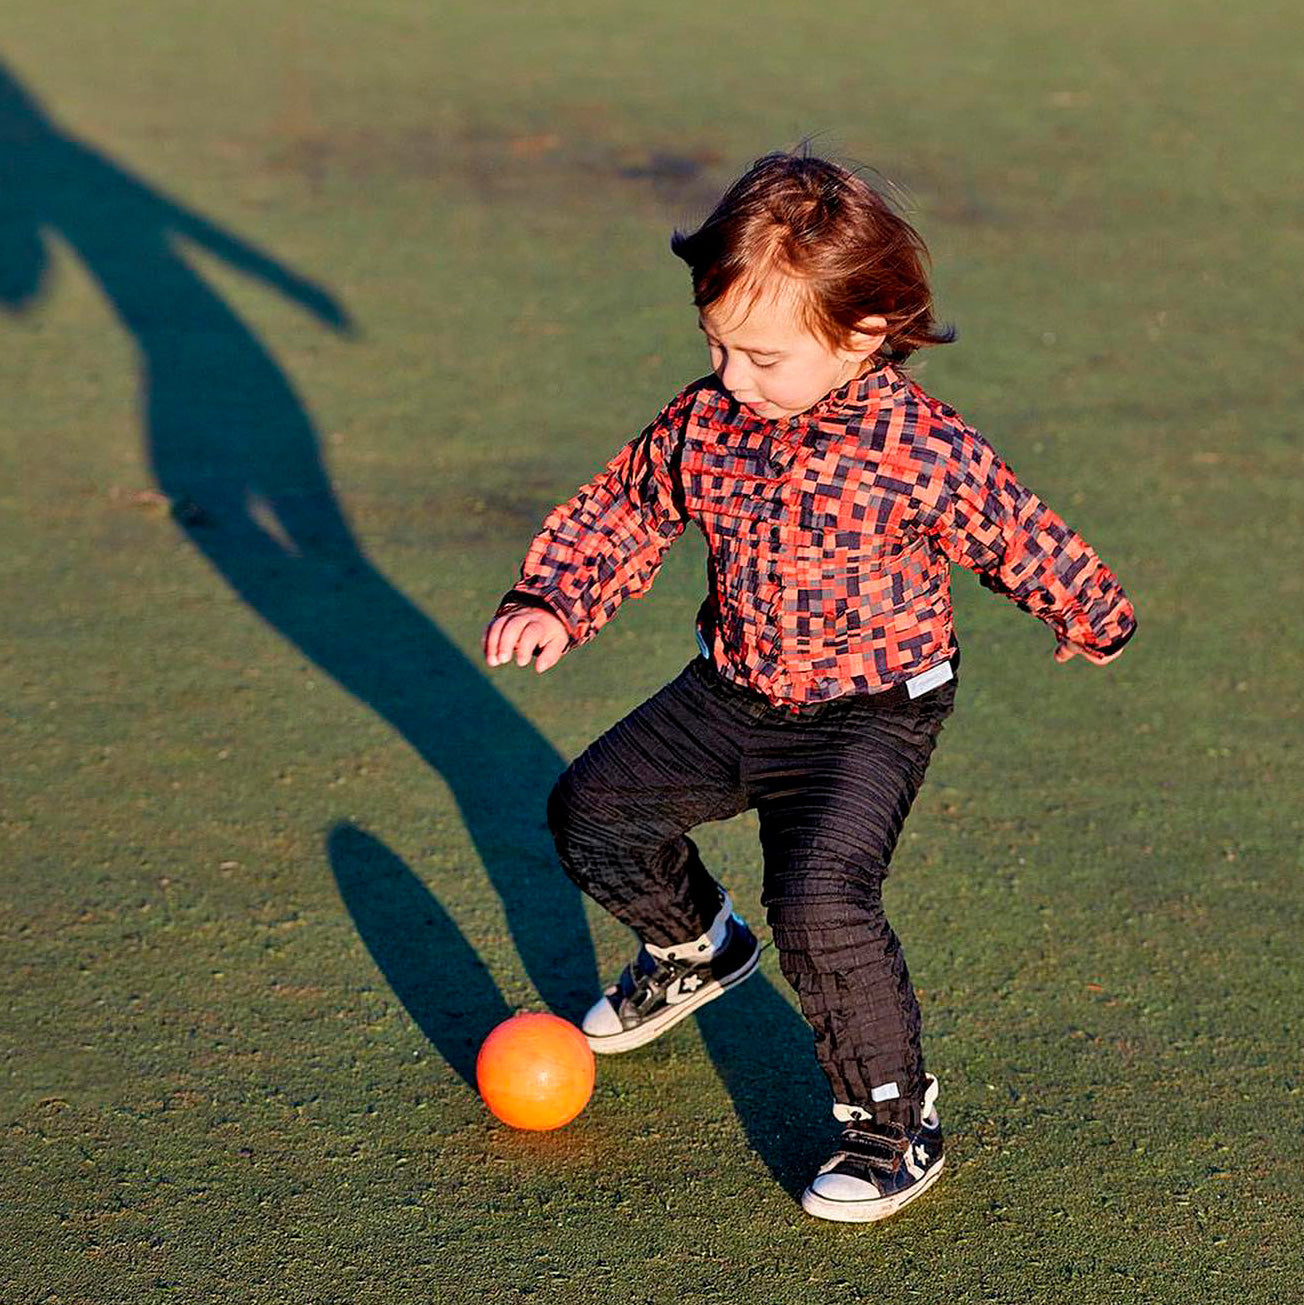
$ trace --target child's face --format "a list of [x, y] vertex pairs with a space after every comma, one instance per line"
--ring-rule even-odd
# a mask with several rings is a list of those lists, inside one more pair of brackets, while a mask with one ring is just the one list
[[739, 401], [764, 418], [782, 420], [801, 413], [863, 371], [871, 354], [882, 344], [886, 322], [880, 317], [865, 318], [845, 349], [834, 349], [801, 320], [799, 290], [794, 280], [772, 274], [749, 303], [750, 291], [735, 289], [700, 313], [700, 326], [707, 338], [712, 366], [724, 387]]

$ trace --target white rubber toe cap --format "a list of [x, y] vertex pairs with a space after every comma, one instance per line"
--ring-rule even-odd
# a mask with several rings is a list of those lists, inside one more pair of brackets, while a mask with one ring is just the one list
[[880, 1198], [881, 1194], [870, 1182], [849, 1175], [832, 1173], [816, 1177], [810, 1185], [812, 1191], [819, 1196], [829, 1200], [850, 1201], [872, 1200]]
[[585, 1016], [581, 1027], [585, 1034], [594, 1037], [608, 1037], [623, 1032], [623, 1027], [615, 1010], [608, 999], [604, 996], [593, 1005]]

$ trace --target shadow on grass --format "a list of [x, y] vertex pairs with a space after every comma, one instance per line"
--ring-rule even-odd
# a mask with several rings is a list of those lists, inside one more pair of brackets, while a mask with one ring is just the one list
[[[187, 247], [202, 249], [296, 304], [333, 331], [350, 331], [348, 315], [329, 293], [150, 187], [89, 146], [61, 132], [15, 79], [0, 68], [0, 298], [10, 311], [25, 311], [40, 299], [50, 265], [44, 234], [54, 232], [79, 256], [139, 349], [147, 456], [179, 526], [237, 595], [302, 653], [395, 728], [448, 784], [506, 911], [522, 961], [545, 1003], [561, 1007], [592, 992], [598, 979], [578, 889], [557, 873], [543, 817], [547, 786], [564, 765], [560, 756], [433, 622], [373, 567], [351, 532], [324, 468], [313, 423], [288, 377], [257, 337], [190, 263]], [[392, 982], [409, 951], [391, 930], [366, 940]], [[355, 878], [344, 897], [362, 927], [379, 918]], [[496, 1004], [475, 1017], [493, 1018]]]
[[[74, 250], [139, 348], [145, 437], [150, 463], [180, 528], [236, 594], [297, 649], [390, 724], [448, 784], [503, 908], [524, 968], [547, 1007], [577, 1019], [600, 987], [580, 894], [557, 868], [543, 818], [547, 789], [565, 762], [442, 631], [373, 567], [351, 532], [323, 466], [314, 425], [286, 374], [258, 338], [191, 264], [187, 248], [199, 249], [291, 301], [330, 330], [349, 332], [348, 314], [329, 292], [168, 197], [53, 123], [33, 96], [0, 64], [0, 305], [15, 313], [37, 305], [49, 279], [48, 232]], [[508, 1011], [483, 965], [442, 907], [403, 862], [372, 836], [345, 824], [330, 833], [327, 849], [341, 896], [376, 963], [420, 1028], [462, 1076], [471, 1082], [475, 1046]], [[806, 1027], [763, 981], [748, 985], [753, 1034], [740, 1037], [738, 999], [701, 1021], [715, 1060], [762, 1154], [784, 1127], [787, 1092], [774, 1090], [771, 1045], [798, 1043]]]
[[380, 841], [346, 822], [332, 829], [326, 845], [339, 890], [374, 961], [418, 1027], [449, 1064], [470, 1085], [475, 1083], [474, 1062], [485, 1031], [512, 1015], [487, 968], [439, 902], [401, 860]]
[[[702, 1008], [697, 1017], [704, 1044], [736, 1108], [749, 1143], [781, 1186], [796, 1200], [820, 1164], [827, 1159], [832, 1136], [831, 1091], [814, 1055], [812, 1030], [765, 975], [758, 973], [721, 999]], [[772, 947], [764, 955], [774, 958]]]

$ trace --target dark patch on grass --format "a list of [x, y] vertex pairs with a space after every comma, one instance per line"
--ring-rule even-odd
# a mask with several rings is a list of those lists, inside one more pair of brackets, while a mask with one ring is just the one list
[[436, 545], [485, 543], [499, 548], [506, 541], [516, 540], [523, 547], [540, 527], [544, 516], [552, 504], [548, 488], [540, 487], [532, 492], [504, 490], [471, 490], [451, 485], [433, 495], [425, 495], [411, 505], [415, 514], [413, 524], [427, 529]]
[[571, 198], [588, 205], [607, 201], [620, 192], [622, 203], [639, 202], [675, 211], [697, 211], [714, 203], [727, 179], [720, 170], [722, 155], [707, 146], [628, 145], [587, 135], [557, 131], [508, 134], [469, 132], [461, 135], [408, 128], [390, 133], [368, 130], [323, 135], [298, 132], [262, 147], [268, 167], [296, 174], [317, 190], [336, 177], [357, 180], [379, 177], [420, 178], [471, 189], [487, 202], [509, 202], [527, 194], [546, 196], [556, 204]]

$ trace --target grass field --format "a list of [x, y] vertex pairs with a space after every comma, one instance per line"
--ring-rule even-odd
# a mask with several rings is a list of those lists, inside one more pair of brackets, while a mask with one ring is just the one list
[[[1299, 12], [1287, 3], [825, 5], [307, 2], [8, 4], [0, 18], [0, 310], [3, 790], [0, 1300], [7, 1302], [834, 1302], [1285, 1302], [1304, 1279], [1300, 651]], [[545, 677], [477, 662], [479, 633], [540, 520], [706, 363], [669, 238], [754, 156], [805, 136], [898, 182], [933, 252], [939, 309], [961, 334], [919, 369], [1113, 565], [1138, 607], [1139, 637], [1110, 668], [1054, 664], [1049, 631], [957, 575], [963, 685], [889, 880], [889, 911], [911, 961], [948, 1139], [948, 1173], [930, 1196], [882, 1227], [840, 1227], [805, 1217], [795, 1200], [837, 1134], [808, 1031], [769, 949], [762, 975], [643, 1052], [603, 1060], [589, 1109], [555, 1135], [516, 1134], [486, 1115], [470, 1080], [479, 1040], [515, 1008], [579, 1016], [630, 953], [629, 933], [582, 899], [554, 865], [542, 803], [565, 760], [684, 665], [703, 581], [700, 541], [678, 544], [650, 596]], [[702, 848], [753, 923], [763, 920], [754, 821], [705, 828]]]

